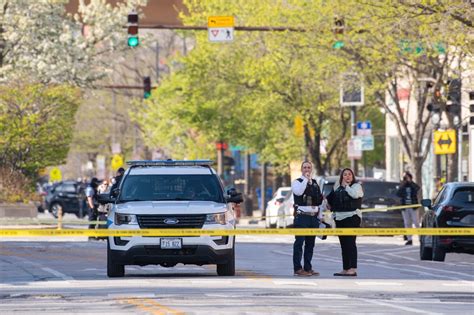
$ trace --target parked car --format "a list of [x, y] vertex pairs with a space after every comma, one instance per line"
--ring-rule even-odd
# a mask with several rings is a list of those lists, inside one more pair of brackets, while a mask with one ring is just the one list
[[[369, 208], [385, 208], [400, 205], [399, 198], [396, 194], [399, 187], [399, 182], [377, 180], [366, 178], [359, 180], [363, 188], [364, 196], [362, 200], [362, 210]], [[364, 227], [389, 228], [400, 228], [404, 227], [404, 224], [401, 210], [391, 210], [387, 211], [383, 211], [363, 212], [361, 226]]]
[[63, 214], [68, 213], [74, 214], [78, 217], [84, 216], [87, 212], [84, 201], [84, 195], [80, 186], [76, 181], [63, 181], [53, 185], [49, 188], [45, 197], [45, 206], [53, 216], [57, 218], [60, 208]]
[[[399, 205], [399, 199], [396, 195], [399, 186], [399, 182], [394, 182], [379, 180], [372, 178], [361, 178], [357, 180], [362, 184], [364, 192], [364, 196], [362, 200], [362, 209], [360, 210], [371, 208], [384, 208]], [[361, 226], [364, 227], [375, 227], [379, 228], [388, 227], [403, 227], [404, 225], [401, 210], [390, 210], [388, 211], [383, 211], [363, 212]], [[321, 179], [319, 183], [323, 196], [327, 196], [333, 188], [335, 183], [339, 180], [339, 176], [330, 176]], [[324, 220], [333, 227], [335, 226], [331, 213], [325, 213]]]
[[[217, 172], [211, 167], [212, 161], [193, 160], [181, 161], [168, 160], [164, 161], [127, 161], [130, 167], [125, 173], [119, 188], [104, 196], [99, 194], [99, 203], [113, 203], [108, 220], [108, 229], [116, 231], [122, 230], [161, 229], [169, 228], [231, 231], [235, 229], [235, 217], [231, 204], [242, 203], [242, 195], [234, 189], [225, 191]], [[124, 237], [109, 236], [107, 242], [107, 276], [112, 277], [123, 277], [125, 273], [125, 265], [140, 265], [159, 264], [164, 267], [173, 267], [178, 263], [199, 265], [212, 264], [217, 265], [216, 271], [219, 276], [235, 276], [235, 236], [197, 236], [151, 237], [142, 236]]]
[[[429, 199], [423, 199], [421, 204], [429, 209], [424, 215], [422, 221], [422, 228], [459, 228], [474, 227], [474, 183], [462, 182], [446, 183], [433, 202]], [[425, 260], [444, 261], [447, 252], [467, 253], [474, 254], [474, 237], [470, 236], [440, 236], [436, 235], [432, 236], [420, 235], [420, 259]]]
[[278, 210], [286, 196], [291, 193], [291, 187], [281, 187], [277, 189], [277, 190], [270, 201], [268, 201], [267, 206], [265, 212], [265, 224], [267, 228], [275, 228], [277, 223], [277, 220]]
[[276, 228], [283, 228], [292, 227], [294, 222], [294, 218], [293, 214], [294, 210], [294, 206], [293, 208], [294, 202], [293, 193], [289, 193], [284, 199], [278, 209], [278, 215], [276, 223]]

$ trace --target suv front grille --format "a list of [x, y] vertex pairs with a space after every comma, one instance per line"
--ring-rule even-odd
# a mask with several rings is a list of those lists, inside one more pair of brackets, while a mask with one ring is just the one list
[[[139, 223], [140, 228], [202, 228], [206, 218], [206, 214], [200, 214], [196, 215], [137, 215], [138, 225]], [[176, 221], [176, 224], [170, 224], [164, 223], [168, 218], [170, 222]]]

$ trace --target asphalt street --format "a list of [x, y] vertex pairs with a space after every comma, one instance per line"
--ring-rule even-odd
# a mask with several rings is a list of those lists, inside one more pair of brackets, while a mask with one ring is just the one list
[[317, 240], [313, 261], [314, 268], [322, 274], [318, 277], [294, 277], [292, 270], [292, 236], [241, 236], [237, 238], [236, 257], [237, 276], [233, 277], [218, 277], [214, 266], [179, 265], [173, 268], [165, 268], [158, 266], [127, 266], [125, 278], [109, 279], [106, 275], [106, 241], [88, 241], [84, 238], [71, 238], [3, 239], [0, 245], [0, 270], [1, 274], [0, 295], [0, 314], [75, 313], [99, 314], [103, 313], [172, 314], [220, 314], [224, 313], [243, 314], [265, 313], [292, 314], [474, 314], [474, 256], [465, 254], [448, 254], [445, 262], [420, 261], [418, 257], [419, 246], [404, 246], [402, 237], [362, 237], [358, 239], [359, 249], [359, 276], [355, 278], [337, 278], [332, 275], [341, 269], [340, 249], [337, 238], [331, 237], [324, 241]]

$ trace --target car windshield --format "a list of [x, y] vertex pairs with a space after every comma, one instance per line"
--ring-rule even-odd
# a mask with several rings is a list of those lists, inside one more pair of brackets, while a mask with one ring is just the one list
[[453, 201], [461, 203], [474, 203], [474, 187], [464, 187], [456, 190], [452, 198], [452, 202]]
[[362, 185], [364, 193], [364, 200], [376, 198], [381, 198], [379, 197], [385, 198], [398, 199], [396, 194], [399, 186], [399, 184], [395, 182], [371, 181], [363, 182], [362, 181]]
[[223, 203], [224, 199], [220, 185], [217, 179], [213, 174], [205, 175], [130, 175], [125, 178], [121, 190], [120, 197], [118, 202], [137, 201], [159, 201], [174, 200], [211, 201]]
[[288, 193], [292, 190], [281, 190], [281, 196], [286, 197], [284, 196], [288, 195]]

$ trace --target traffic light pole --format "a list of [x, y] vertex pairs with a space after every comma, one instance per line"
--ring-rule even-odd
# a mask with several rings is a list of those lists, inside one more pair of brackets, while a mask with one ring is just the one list
[[[356, 106], [351, 106], [351, 140], [357, 133], [356, 112]], [[357, 159], [353, 158], [351, 160], [351, 168], [356, 176], [357, 176], [358, 172], [358, 166]]]

